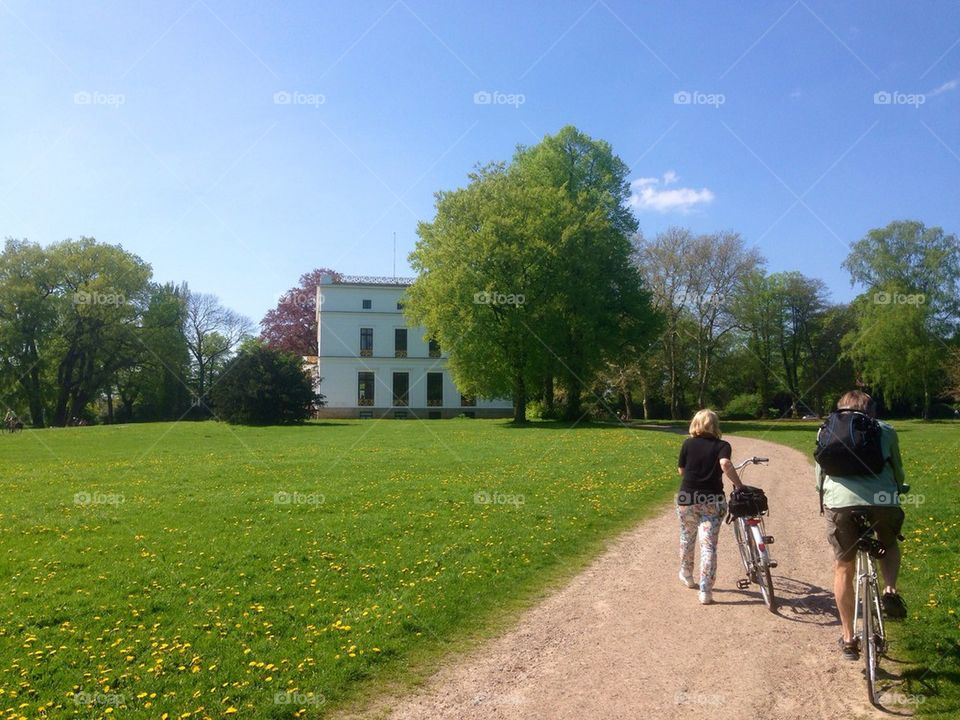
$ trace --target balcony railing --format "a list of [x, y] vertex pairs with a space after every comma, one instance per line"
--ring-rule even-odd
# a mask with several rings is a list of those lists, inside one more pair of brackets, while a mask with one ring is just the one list
[[406, 358], [408, 354], [406, 350], [395, 350], [395, 357], [398, 358]]
[[372, 348], [362, 348], [360, 351], [360, 357], [372, 357]]
[[359, 398], [358, 403], [359, 406], [373, 406], [374, 403], [373, 398]]
[[442, 407], [443, 403], [442, 398], [438, 399], [437, 398], [427, 399], [427, 407]]

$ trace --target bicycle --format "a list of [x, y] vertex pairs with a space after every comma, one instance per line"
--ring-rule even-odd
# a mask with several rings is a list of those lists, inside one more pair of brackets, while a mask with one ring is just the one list
[[[771, 612], [776, 612], [776, 599], [770, 570], [777, 567], [777, 562], [770, 557], [768, 546], [774, 543], [774, 537], [766, 533], [763, 516], [768, 512], [765, 508], [753, 514], [735, 517], [729, 513], [726, 520], [732, 524], [742, 563], [746, 573], [746, 578], [737, 581], [737, 588], [748, 589], [751, 583], [757, 584], [760, 588], [764, 603]], [[753, 456], [734, 467], [739, 473], [749, 464], [765, 464], [769, 462], [769, 458]]]
[[865, 672], [869, 699], [872, 705], [880, 707], [876, 683], [879, 659], [888, 650], [883, 620], [880, 589], [874, 559], [882, 559], [886, 553], [886, 547], [877, 539], [875, 530], [867, 511], [852, 511], [851, 518], [857, 527], [858, 533], [856, 564], [856, 586], [854, 612], [854, 637], [859, 643], [865, 663]]

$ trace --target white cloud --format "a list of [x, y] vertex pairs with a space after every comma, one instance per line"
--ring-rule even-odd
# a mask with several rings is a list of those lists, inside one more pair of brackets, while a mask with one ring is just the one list
[[960, 80], [956, 79], [953, 79], [944, 83], [927, 94], [928, 96], [932, 97], [955, 90], [960, 84]]
[[680, 178], [675, 171], [669, 170], [660, 178], [642, 177], [631, 182], [631, 196], [629, 200], [629, 206], [643, 210], [652, 210], [663, 213], [675, 211], [688, 212], [694, 208], [711, 203], [716, 195], [708, 188], [699, 189], [680, 187], [666, 190], [665, 186], [676, 183]]

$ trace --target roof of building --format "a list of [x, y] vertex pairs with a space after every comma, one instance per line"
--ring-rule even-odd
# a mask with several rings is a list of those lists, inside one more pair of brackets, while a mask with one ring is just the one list
[[400, 277], [366, 276], [339, 275], [341, 276], [326, 276], [321, 280], [321, 284], [331, 285], [366, 286], [393, 287], [408, 287], [413, 284], [416, 278]]

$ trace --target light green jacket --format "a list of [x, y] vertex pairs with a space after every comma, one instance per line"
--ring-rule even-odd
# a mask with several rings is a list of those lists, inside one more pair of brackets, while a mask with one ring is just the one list
[[906, 480], [896, 431], [888, 424], [881, 421], [881, 445], [884, 457], [891, 459], [877, 475], [861, 475], [845, 477], [827, 475], [815, 462], [816, 487], [819, 493], [822, 482], [824, 490], [824, 507], [833, 509], [856, 506], [899, 506], [898, 492], [903, 488]]

